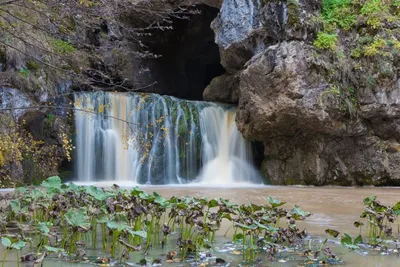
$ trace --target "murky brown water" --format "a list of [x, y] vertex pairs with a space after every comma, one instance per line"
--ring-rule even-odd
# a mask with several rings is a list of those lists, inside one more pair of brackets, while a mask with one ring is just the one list
[[[143, 187], [144, 190], [151, 192], [156, 191], [165, 197], [180, 196], [192, 196], [213, 198], [216, 197], [221, 197], [229, 199], [238, 204], [242, 204], [251, 202], [255, 204], [266, 203], [266, 196], [272, 196], [288, 203], [283, 207], [292, 208], [296, 203], [304, 210], [314, 214], [299, 226], [306, 228], [311, 235], [317, 236], [323, 234], [326, 228], [333, 228], [343, 233], [357, 234], [359, 230], [353, 227], [353, 222], [359, 219], [359, 215], [363, 209], [362, 201], [364, 197], [375, 195], [383, 204], [392, 205], [400, 201], [400, 188], [368, 188], [308, 187], [273, 187], [251, 188], [216, 188], [194, 187], [150, 187]], [[344, 250], [345, 254], [343, 257], [346, 266], [400, 267], [400, 258], [394, 255], [386, 256], [382, 256], [378, 253], [365, 255], [355, 252], [348, 252]], [[47, 261], [43, 267], [57, 266], [70, 267], [84, 267], [91, 265], [75, 264], [63, 262]], [[272, 266], [294, 266], [291, 264], [279, 263]], [[5, 266], [16, 266], [16, 263], [7, 262]], [[220, 231], [221, 236], [224, 231]], [[233, 264], [230, 266], [237, 266]]]
[[376, 195], [383, 204], [389, 205], [393, 205], [400, 201], [400, 188], [352, 188], [330, 187], [274, 187], [252, 188], [208, 188], [174, 187], [152, 187], [148, 188], [144, 187], [143, 189], [149, 192], [156, 191], [165, 197], [178, 196], [192, 196], [213, 198], [220, 197], [229, 199], [238, 204], [253, 203], [255, 204], [266, 203], [266, 199], [269, 195], [287, 203], [284, 207], [290, 208], [298, 204], [302, 209], [313, 214], [304, 224], [310, 233], [315, 234], [322, 234], [327, 227], [333, 227], [338, 230], [354, 234], [358, 233], [357, 229], [353, 227], [353, 222], [359, 219], [359, 215], [363, 209], [363, 198], [373, 195]]
[[[258, 204], [265, 203], [268, 196], [271, 196], [287, 202], [284, 207], [291, 208], [297, 204], [304, 210], [312, 213], [312, 216], [298, 226], [306, 228], [309, 233], [313, 235], [317, 235], [324, 234], [325, 229], [329, 228], [333, 228], [343, 233], [358, 234], [359, 230], [353, 226], [353, 222], [359, 220], [359, 216], [363, 210], [363, 198], [373, 195], [377, 196], [382, 203], [388, 205], [393, 205], [400, 201], [400, 188], [353, 188], [331, 187], [274, 187], [252, 188], [215, 188], [167, 187], [153, 187], [144, 189], [149, 192], [156, 191], [166, 197], [191, 195], [189, 196], [207, 197], [211, 198], [220, 197], [231, 199], [235, 203], [239, 204], [250, 203]], [[393, 256], [369, 255], [362, 255], [356, 252], [348, 252], [345, 249], [343, 258], [347, 266], [400, 267], [400, 258]], [[278, 264], [276, 266], [290, 266], [292, 265]]]

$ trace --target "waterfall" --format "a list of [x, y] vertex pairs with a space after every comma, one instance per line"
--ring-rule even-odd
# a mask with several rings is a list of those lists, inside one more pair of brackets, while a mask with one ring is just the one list
[[113, 181], [120, 182], [128, 181], [138, 184], [185, 184], [189, 183], [218, 184], [227, 184], [248, 182], [257, 183], [262, 183], [262, 179], [252, 165], [252, 157], [251, 144], [244, 139], [236, 128], [235, 119], [235, 106], [197, 101], [187, 101], [168, 96], [162, 96], [155, 94], [123, 93], [111, 93], [101, 92], [91, 93], [83, 92], [75, 94], [76, 158], [76, 172], [79, 182]]

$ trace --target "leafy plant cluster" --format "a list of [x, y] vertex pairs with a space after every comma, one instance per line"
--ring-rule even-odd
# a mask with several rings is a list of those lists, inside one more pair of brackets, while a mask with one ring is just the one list
[[[57, 163], [60, 159], [59, 151], [60, 147], [54, 144], [47, 146], [43, 140], [36, 140], [24, 127], [24, 121], [17, 123], [6, 116], [0, 116], [0, 124], [8, 128], [0, 128], [0, 188], [7, 187], [12, 187], [23, 181], [14, 181], [11, 179], [12, 167], [17, 167], [23, 162], [27, 160], [31, 161], [34, 165], [35, 169], [33, 171], [39, 176], [46, 175], [46, 171], [52, 173], [57, 169]], [[67, 131], [62, 127], [59, 136], [62, 140], [62, 148], [66, 154], [67, 158], [72, 159], [70, 154], [73, 148], [72, 144], [72, 140], [68, 138]]]
[[[42, 183], [41, 187], [21, 187], [16, 190], [1, 221], [3, 244], [7, 249], [21, 249], [29, 244], [31, 257], [23, 256], [21, 259], [38, 260], [40, 255], [57, 255], [66, 260], [84, 260], [85, 250], [89, 248], [104, 250], [105, 257], [93, 259], [93, 263], [104, 263], [125, 264], [130, 258], [132, 252], [141, 253], [144, 262], [151, 260], [146, 256], [151, 249], [168, 247], [168, 244], [175, 243], [177, 251], [169, 251], [165, 256], [167, 262], [181, 262], [189, 259], [199, 261], [199, 253], [208, 251], [214, 245], [216, 232], [220, 229], [223, 219], [229, 223], [233, 232], [233, 241], [244, 261], [248, 263], [264, 258], [268, 261], [275, 261], [288, 248], [301, 248], [308, 233], [298, 229], [295, 223], [309, 217], [310, 213], [304, 211], [297, 206], [290, 210], [282, 208], [285, 202], [269, 197], [264, 205], [236, 205], [224, 199], [212, 199], [188, 197], [166, 199], [156, 193], [149, 194], [138, 188], [126, 190], [113, 186], [109, 191], [91, 186], [77, 186], [73, 184], [62, 184], [59, 177], [50, 177]], [[334, 258], [332, 254], [321, 257]]]
[[5, 167], [20, 164], [24, 159], [28, 157], [34, 160], [35, 163], [44, 168], [51, 163], [46, 160], [46, 156], [49, 154], [53, 155], [55, 151], [55, 147], [47, 149], [43, 149], [43, 142], [35, 140], [32, 136], [19, 125], [13, 121], [1, 116], [0, 121], [7, 125], [9, 128], [0, 130], [0, 187], [6, 187], [15, 186], [16, 182], [11, 179], [11, 174], [12, 170]]
[[[320, 16], [323, 26], [323, 30], [319, 32], [314, 43], [315, 47], [322, 49], [336, 50], [338, 43], [340, 33], [355, 30], [359, 33], [360, 37], [357, 37], [357, 44], [352, 53], [354, 57], [367, 56], [373, 56], [382, 53], [386, 53], [393, 48], [398, 49], [398, 42], [395, 34], [381, 34], [380, 31], [385, 30], [385, 25], [398, 22], [399, 8], [399, 2], [395, 0], [324, 0], [322, 2], [322, 8]], [[370, 38], [370, 42], [363, 43], [364, 38]]]
[[[400, 233], [400, 222], [399, 218], [400, 214], [400, 202], [396, 203], [393, 207], [384, 205], [378, 201], [376, 196], [365, 197], [363, 201], [365, 208], [360, 216], [361, 220], [354, 222], [354, 227], [359, 228], [360, 231], [358, 236], [354, 237], [345, 233], [341, 238], [341, 243], [343, 246], [353, 250], [363, 248], [375, 250], [379, 250], [385, 253], [399, 253], [400, 245], [399, 241]], [[328, 228], [325, 232], [335, 237], [339, 236], [339, 232]], [[397, 236], [394, 232], [393, 228], [397, 223]]]

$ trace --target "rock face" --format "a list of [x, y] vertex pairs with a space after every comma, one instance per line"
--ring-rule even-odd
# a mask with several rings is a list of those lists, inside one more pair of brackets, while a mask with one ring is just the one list
[[225, 74], [214, 78], [211, 82], [205, 89], [203, 93], [203, 97], [205, 101], [221, 102], [226, 103], [237, 104], [239, 99], [238, 96], [239, 90], [239, 86], [240, 78], [235, 75]]
[[[319, 1], [257, 1], [224, 0], [220, 13], [212, 25], [221, 54], [222, 64], [230, 74], [214, 79], [204, 94], [206, 99], [232, 102], [231, 95], [226, 93], [226, 88], [230, 88], [227, 77], [234, 77], [238, 95], [239, 108], [236, 121], [240, 130], [246, 138], [264, 143], [264, 159], [262, 165], [262, 171], [272, 184], [345, 185], [400, 185], [400, 174], [399, 95], [400, 85], [397, 75], [377, 81], [376, 86], [365, 85], [365, 78], [349, 66], [355, 65], [352, 59], [333, 56], [331, 51], [320, 51], [313, 45], [319, 25], [313, 24], [312, 16], [318, 15]], [[397, 59], [386, 63], [390, 68], [397, 69]], [[384, 63], [377, 61], [366, 64], [366, 68]], [[348, 90], [340, 90], [337, 85], [350, 85]], [[215, 86], [219, 84], [229, 86]]]

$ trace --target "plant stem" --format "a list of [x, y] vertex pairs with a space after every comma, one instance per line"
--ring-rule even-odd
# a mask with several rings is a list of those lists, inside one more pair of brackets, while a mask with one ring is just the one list
[[2, 267], [5, 267], [5, 264], [4, 266], [7, 256], [9, 250], [7, 249], [6, 248], [5, 252], [2, 263]]

